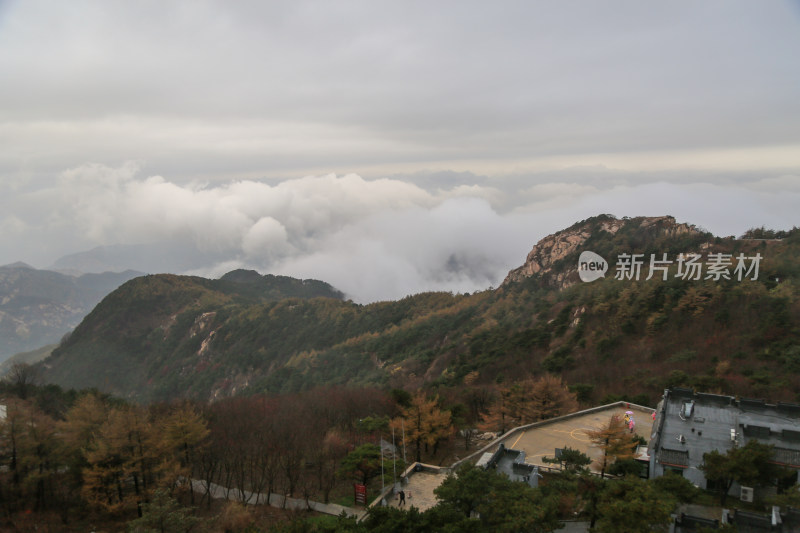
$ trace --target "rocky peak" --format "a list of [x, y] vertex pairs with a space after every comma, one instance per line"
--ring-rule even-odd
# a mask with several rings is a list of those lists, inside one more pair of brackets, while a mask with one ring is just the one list
[[583, 251], [583, 244], [592, 236], [601, 231], [613, 236], [622, 228], [632, 224], [657, 236], [674, 236], [691, 232], [700, 233], [693, 224], [677, 223], [673, 216], [643, 217], [617, 219], [611, 215], [601, 215], [578, 223], [566, 229], [547, 236], [538, 242], [529, 253], [523, 265], [509, 272], [501, 286], [514, 282], [518, 282], [537, 274], [547, 279], [547, 284], [563, 288], [577, 282], [577, 264], [556, 271], [552, 268], [556, 263], [577, 252]]

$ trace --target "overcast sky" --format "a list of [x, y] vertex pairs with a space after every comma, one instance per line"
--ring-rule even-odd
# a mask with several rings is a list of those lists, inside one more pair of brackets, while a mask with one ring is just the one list
[[[235, 267], [327, 280], [359, 302], [393, 299], [424, 290], [474, 291], [498, 284], [540, 238], [591, 215], [672, 215], [721, 235], [738, 235], [753, 225], [787, 229], [800, 223], [800, 4], [797, 0], [643, 1], [400, 2], [364, 1], [225, 2], [0, 1], [0, 264], [21, 261], [46, 269], [63, 256], [102, 246], [140, 268], [219, 275]], [[132, 256], [122, 245], [140, 245]]]

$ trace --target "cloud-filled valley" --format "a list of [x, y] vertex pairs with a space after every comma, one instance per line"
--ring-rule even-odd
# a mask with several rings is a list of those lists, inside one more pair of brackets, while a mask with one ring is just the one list
[[[755, 225], [786, 226], [800, 195], [794, 176], [745, 180], [733, 187], [706, 183], [672, 184], [662, 181], [630, 183], [623, 172], [617, 180], [594, 183], [581, 177], [584, 171], [576, 170], [573, 181], [547, 182], [517, 192], [513, 182], [505, 191], [503, 180], [475, 179], [472, 185], [456, 185], [431, 178], [428, 187], [394, 178], [366, 179], [354, 174], [310, 176], [278, 182], [247, 180], [219, 184], [197, 183], [179, 184], [160, 176], [146, 176], [134, 162], [114, 168], [92, 163], [63, 172], [53, 186], [20, 194], [15, 202], [4, 201], [2, 256], [5, 262], [23, 259], [39, 267], [52, 266], [96, 271], [132, 268], [150, 272], [174, 271], [215, 277], [235, 268], [253, 268], [261, 272], [327, 280], [358, 302], [393, 299], [424, 290], [471, 292], [499, 284], [509, 269], [518, 266], [537, 239], [600, 212], [624, 216], [671, 214], [721, 235], [738, 234]], [[98, 247], [106, 247], [89, 254], [70, 255]], [[19, 242], [26, 243], [21, 257]]]

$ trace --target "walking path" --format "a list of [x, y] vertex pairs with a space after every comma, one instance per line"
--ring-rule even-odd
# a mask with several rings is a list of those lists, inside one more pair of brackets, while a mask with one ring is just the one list
[[347, 507], [332, 503], [327, 504], [301, 498], [290, 498], [282, 494], [270, 493], [269, 495], [261, 493], [256, 494], [245, 490], [243, 494], [236, 488], [230, 489], [211, 482], [210, 487], [205, 480], [192, 480], [192, 489], [196, 492], [205, 494], [208, 486], [211, 497], [217, 499], [226, 499], [238, 501], [245, 501], [249, 504], [268, 504], [274, 507], [295, 510], [311, 510], [331, 515], [338, 516], [343, 512], [360, 520], [366, 514], [366, 510]]

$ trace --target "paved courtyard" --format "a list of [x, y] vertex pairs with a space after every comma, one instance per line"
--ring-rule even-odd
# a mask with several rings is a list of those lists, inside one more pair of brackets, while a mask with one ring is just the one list
[[[502, 441], [506, 448], [525, 451], [525, 463], [553, 468], [558, 465], [544, 463], [542, 457], [554, 458], [555, 449], [568, 447], [579, 450], [595, 460], [601, 459], [601, 451], [591, 445], [591, 441], [586, 434], [586, 430], [596, 430], [606, 426], [613, 415], [622, 418], [627, 410], [632, 410], [634, 414], [635, 426], [635, 433], [642, 436], [648, 442], [650, 438], [652, 427], [651, 411], [646, 412], [638, 409], [630, 409], [619, 405], [609, 406], [609, 408], [543, 424], [512, 435]], [[599, 472], [593, 463], [591, 468]]]
[[[402, 485], [406, 495], [406, 508], [413, 506], [422, 511], [426, 510], [436, 505], [437, 501], [433, 491], [446, 478], [446, 474], [442, 473], [423, 472], [412, 472], [408, 477], [408, 484]], [[398, 507], [399, 502], [397, 494], [387, 499], [387, 504], [392, 507]]]

